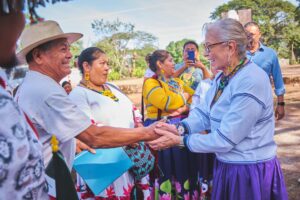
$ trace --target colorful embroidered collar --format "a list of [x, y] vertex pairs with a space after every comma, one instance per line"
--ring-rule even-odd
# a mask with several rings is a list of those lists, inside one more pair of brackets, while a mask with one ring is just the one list
[[179, 93], [181, 92], [181, 88], [178, 82], [173, 79], [175, 78], [171, 78], [168, 80], [166, 80], [164, 76], [160, 76], [159, 79], [160, 80], [164, 82], [168, 85], [168, 87], [171, 91], [175, 93]]
[[224, 73], [222, 73], [220, 82], [218, 88], [214, 97], [211, 103], [210, 107], [212, 107], [217, 101], [220, 97], [223, 92], [224, 89], [228, 84], [231, 78], [241, 69], [249, 63], [249, 61], [245, 63], [245, 62], [247, 59], [245, 58], [240, 61], [240, 63], [228, 74], [230, 75], [225, 76]]
[[120, 101], [119, 100], [112, 92], [107, 86], [106, 88], [103, 84], [103, 90], [97, 90], [90, 87], [86, 85], [81, 82], [80, 85], [81, 86], [91, 90], [98, 93], [102, 95], [110, 98], [116, 102]]

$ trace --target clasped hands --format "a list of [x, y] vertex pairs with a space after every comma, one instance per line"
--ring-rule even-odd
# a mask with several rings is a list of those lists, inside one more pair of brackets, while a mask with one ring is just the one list
[[[179, 145], [181, 139], [177, 130], [175, 126], [165, 123], [162, 119], [162, 121], [157, 122], [147, 127], [141, 127], [144, 131], [144, 132], [147, 136], [147, 142], [146, 142], [152, 149], [157, 150], [165, 149], [176, 145]], [[76, 140], [76, 153], [79, 153], [84, 150], [88, 150], [90, 152], [94, 154], [96, 153], [95, 149], [92, 148], [83, 142], [77, 139]], [[138, 143], [132, 143], [134, 144], [130, 144], [128, 145], [134, 148], [137, 144]]]
[[156, 150], [160, 150], [164, 149], [177, 145], [181, 144], [180, 143], [181, 138], [175, 126], [175, 125], [168, 124], [160, 121], [154, 124], [153, 124], [151, 128], [154, 128], [154, 132], [158, 135], [158, 138], [151, 141], [148, 141], [147, 143], [152, 149]]

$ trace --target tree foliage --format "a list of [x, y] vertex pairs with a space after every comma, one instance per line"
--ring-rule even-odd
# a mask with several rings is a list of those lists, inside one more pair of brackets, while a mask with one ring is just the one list
[[83, 42], [80, 40], [79, 40], [75, 42], [70, 46], [70, 50], [73, 56], [70, 63], [71, 63], [71, 67], [76, 67], [75, 64], [75, 57], [80, 55], [80, 54], [83, 49]]
[[300, 44], [299, 13], [299, 6], [298, 9], [291, 3], [287, 1], [279, 0], [254, 0], [250, 1], [246, 0], [232, 0], [218, 7], [211, 15], [211, 19], [216, 19], [220, 17], [222, 12], [226, 12], [230, 10], [251, 9], [253, 21], [257, 22], [260, 26], [261, 31], [263, 36], [263, 42], [267, 45], [275, 49], [278, 53], [280, 57], [287, 58], [293, 58], [293, 54], [294, 55], [299, 58], [300, 56], [298, 49], [300, 48]]
[[[147, 67], [145, 60], [145, 56], [152, 51], [157, 48], [157, 38], [153, 35], [149, 33], [141, 31], [136, 31], [134, 24], [122, 22], [118, 19], [114, 21], [106, 21], [103, 19], [98, 20], [94, 20], [92, 23], [92, 28], [96, 35], [99, 36], [99, 40], [94, 45], [104, 50], [107, 54], [110, 60], [110, 65], [112, 69], [111, 76], [112, 79], [117, 78], [130, 76], [134, 74], [133, 72], [138, 69], [143, 70]], [[119, 76], [117, 74], [118, 72]]]
[[299, 24], [300, 22], [300, 0], [297, 0], [298, 3], [298, 7], [296, 9], [296, 19], [298, 22]]
[[[172, 56], [175, 63], [178, 63], [183, 62], [183, 46], [185, 42], [190, 41], [192, 40], [190, 39], [183, 39], [179, 41], [172, 41], [167, 45], [166, 50], [169, 51]], [[203, 55], [203, 50], [204, 52], [203, 45], [199, 44], [199, 49], [200, 59], [203, 64], [208, 67], [209, 67], [209, 63], [205, 57]]]

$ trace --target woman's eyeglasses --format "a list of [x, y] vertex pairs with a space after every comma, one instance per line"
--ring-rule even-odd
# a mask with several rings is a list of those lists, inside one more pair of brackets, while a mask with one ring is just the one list
[[218, 45], [229, 42], [227, 41], [221, 41], [223, 42], [212, 43], [214, 44], [210, 44], [206, 45], [208, 44], [203, 44], [204, 48], [204, 50], [208, 53], [212, 52], [211, 51], [211, 48]]

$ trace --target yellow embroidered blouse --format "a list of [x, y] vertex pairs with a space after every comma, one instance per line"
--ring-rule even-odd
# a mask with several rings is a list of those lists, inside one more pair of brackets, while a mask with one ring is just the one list
[[153, 78], [150, 78], [145, 81], [143, 88], [143, 96], [147, 112], [147, 118], [153, 119], [157, 119], [158, 109], [162, 110], [161, 117], [168, 116], [172, 112], [185, 105], [191, 103], [192, 97], [186, 100], [183, 95], [184, 92], [190, 94], [191, 97], [194, 93], [194, 90], [191, 88], [185, 85], [183, 81], [178, 78], [172, 79], [179, 85], [179, 90], [176, 92], [171, 86], [164, 82]]

